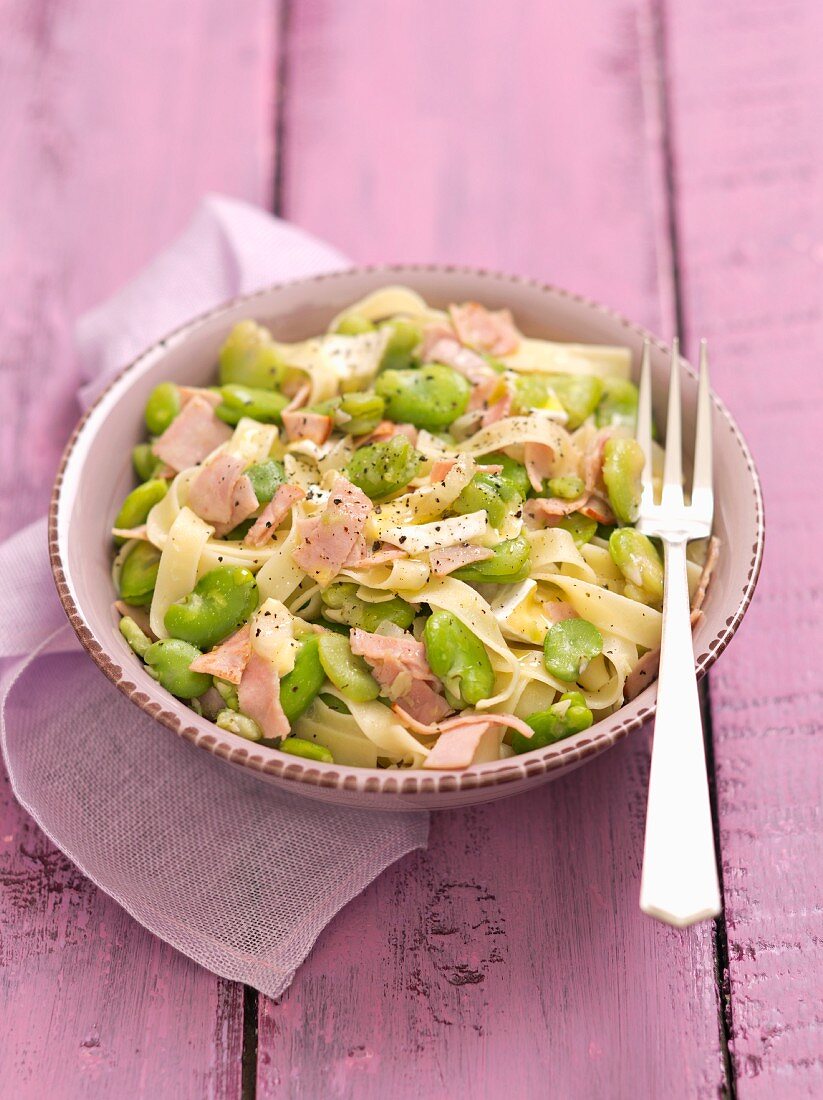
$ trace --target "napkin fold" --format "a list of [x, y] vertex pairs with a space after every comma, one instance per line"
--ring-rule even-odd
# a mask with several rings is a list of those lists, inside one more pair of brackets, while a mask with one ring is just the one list
[[[154, 722], [114, 689], [80, 647], [57, 599], [48, 561], [46, 520], [41, 519], [0, 545], [0, 574], [4, 591], [4, 617], [0, 630], [0, 744], [15, 796], [51, 840], [92, 880], [146, 928], [219, 976], [247, 983], [273, 998], [283, 994], [326, 923], [393, 861], [428, 842], [427, 813], [384, 813], [334, 806], [282, 790], [212, 757]], [[184, 233], [131, 283], [79, 321], [76, 334], [83, 375], [80, 403], [89, 404], [113, 373], [171, 329], [224, 300], [265, 285], [349, 266], [340, 253], [296, 228], [240, 201], [214, 196], [207, 198]]]

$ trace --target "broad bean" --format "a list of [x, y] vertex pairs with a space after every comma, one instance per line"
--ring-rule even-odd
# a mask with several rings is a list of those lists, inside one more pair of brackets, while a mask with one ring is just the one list
[[551, 377], [539, 374], [526, 374], [517, 376], [514, 383], [514, 402], [516, 411], [525, 412], [531, 409], [552, 410], [562, 414], [566, 410], [554, 390]]
[[164, 464], [154, 455], [151, 443], [142, 443], [135, 446], [132, 450], [132, 462], [135, 473], [141, 482], [152, 480], [156, 471]]
[[205, 693], [212, 684], [212, 676], [191, 671], [190, 666], [201, 654], [201, 650], [185, 641], [175, 638], [166, 638], [153, 643], [146, 651], [143, 658], [149, 672], [164, 688], [177, 697], [185, 699], [195, 698]]
[[286, 479], [284, 467], [280, 460], [270, 459], [264, 462], [254, 464], [248, 467], [245, 472], [249, 478], [259, 503], [265, 504], [270, 502], [279, 486], [285, 483]]
[[558, 374], [550, 376], [550, 385], [566, 411], [568, 418], [566, 425], [568, 430], [575, 430], [595, 411], [603, 393], [603, 382], [599, 377], [591, 375]]
[[326, 747], [301, 738], [287, 737], [279, 746], [280, 751], [290, 755], [325, 763], [334, 763], [333, 755]]
[[373, 500], [380, 500], [406, 487], [417, 474], [422, 460], [407, 437], [401, 433], [388, 440], [366, 445], [357, 449], [345, 469], [346, 477]]
[[145, 423], [150, 434], [157, 436], [164, 432], [179, 413], [182, 406], [182, 402], [178, 386], [171, 382], [164, 382], [156, 386], [148, 398], [145, 410]]
[[252, 320], [244, 320], [234, 326], [219, 352], [219, 376], [221, 384], [236, 384], [270, 390], [277, 388], [283, 378], [286, 368], [280, 353], [269, 331]]
[[600, 631], [589, 621], [579, 618], [574, 618], [555, 623], [548, 631], [544, 640], [544, 664], [549, 674], [564, 682], [575, 682], [585, 669], [590, 660], [602, 652], [603, 640]]
[[227, 681], [214, 676], [214, 686], [228, 708], [234, 711], [239, 711], [239, 705], [238, 690], [237, 686]]
[[609, 540], [609, 548], [612, 559], [623, 575], [626, 581], [624, 592], [628, 597], [653, 606], [660, 606], [663, 597], [664, 575], [663, 565], [656, 549], [648, 537], [631, 527], [624, 527], [614, 530]]
[[377, 377], [375, 386], [377, 393], [386, 400], [386, 416], [397, 422], [411, 423], [417, 427], [435, 432], [447, 429], [455, 419], [465, 412], [471, 391], [471, 387], [467, 379], [450, 367], [434, 364], [428, 364], [416, 369], [387, 369]]
[[319, 635], [310, 633], [302, 641], [296, 656], [293, 669], [282, 678], [280, 685], [280, 704], [291, 726], [307, 710], [325, 683], [326, 675], [321, 663], [319, 653]]
[[[168, 483], [162, 479], [152, 479], [138, 486], [129, 493], [123, 502], [114, 522], [114, 527], [124, 529], [136, 528], [145, 522], [152, 507], [164, 497], [168, 489]], [[121, 545], [125, 540], [121, 537], [116, 537], [115, 541]]]
[[355, 702], [365, 702], [375, 700], [379, 694], [379, 686], [362, 657], [357, 656], [352, 653], [349, 639], [341, 634], [329, 633], [318, 636], [318, 656], [324, 673], [343, 695]]
[[253, 719], [230, 708], [225, 708], [219, 712], [214, 723], [220, 728], [254, 742], [262, 741], [263, 737], [262, 731], [258, 725]]
[[374, 430], [382, 420], [385, 408], [385, 400], [376, 392], [351, 392], [342, 395], [339, 400], [339, 404], [335, 414], [335, 423], [339, 430], [346, 434], [354, 436], [366, 435]]
[[602, 382], [603, 386], [603, 394], [596, 409], [595, 418], [598, 427], [627, 427], [633, 430], [636, 424], [638, 397], [637, 387], [630, 381], [619, 378], [604, 378]]
[[341, 317], [334, 331], [340, 335], [346, 335], [350, 336], [361, 335], [375, 330], [375, 324], [363, 315], [356, 312], [350, 312]]
[[497, 476], [507, 488], [506, 490], [510, 495], [504, 496], [504, 500], [511, 500], [517, 497], [524, 499], [528, 496], [531, 488], [528, 472], [523, 464], [503, 453], [494, 452], [478, 458], [478, 464], [491, 465], [499, 465], [503, 468]]
[[548, 496], [555, 497], [566, 500], [574, 500], [581, 496], [584, 491], [585, 487], [583, 480], [574, 475], [565, 475], [549, 479], [547, 484]]
[[249, 417], [261, 423], [280, 423], [282, 413], [289, 401], [288, 397], [278, 391], [235, 384], [225, 384], [219, 390], [222, 401], [215, 411], [215, 415], [228, 424], [234, 426], [244, 417]]
[[493, 548], [493, 557], [461, 567], [453, 572], [452, 576], [458, 579], [475, 583], [519, 583], [529, 576], [530, 543], [523, 534], [512, 539], [503, 541]]
[[206, 649], [213, 647], [242, 625], [256, 609], [258, 601], [258, 589], [253, 575], [248, 569], [238, 566], [221, 566], [203, 575], [197, 582], [193, 591], [169, 606], [164, 618], [165, 629], [174, 637]]
[[604, 448], [603, 477], [607, 489], [609, 501], [615, 516], [622, 524], [634, 524], [638, 514], [642, 490], [641, 477], [645, 463], [644, 451], [636, 440], [628, 438], [613, 438], [608, 440]]
[[154, 590], [161, 556], [160, 550], [150, 543], [142, 541], [135, 544], [123, 562], [120, 570], [118, 588], [120, 599], [134, 606], [144, 606], [150, 604]]
[[129, 616], [124, 616], [120, 619], [119, 627], [120, 632], [132, 650], [138, 657], [143, 658], [150, 647], [152, 643], [148, 636], [143, 632], [134, 619]]
[[578, 547], [586, 544], [593, 538], [597, 531], [598, 526], [597, 521], [585, 516], [577, 511], [561, 518], [558, 526], [570, 533]]
[[415, 608], [396, 595], [389, 600], [376, 603], [366, 602], [356, 595], [357, 585], [352, 582], [334, 582], [321, 592], [322, 603], [333, 613], [330, 617], [333, 621], [341, 622], [351, 627], [358, 627], [371, 633], [375, 632], [382, 622], [391, 622], [405, 630], [412, 625], [415, 615]]
[[452, 511], [456, 514], [466, 514], [482, 510], [486, 511], [489, 523], [496, 528], [501, 526], [509, 513], [508, 501], [518, 498], [510, 483], [497, 474], [477, 473], [465, 487], [452, 505]]
[[391, 329], [391, 334], [381, 361], [381, 370], [406, 368], [412, 364], [414, 350], [422, 340], [422, 330], [416, 322], [405, 318], [398, 318], [381, 323], [380, 328], [387, 327]]
[[526, 722], [534, 731], [533, 737], [527, 738], [518, 731], [514, 732], [511, 739], [512, 748], [516, 754], [542, 748], [588, 728], [592, 725], [593, 715], [586, 705], [581, 693], [575, 691], [562, 694], [559, 700], [546, 710], [534, 713], [526, 718]]
[[494, 694], [494, 673], [487, 651], [479, 638], [452, 613], [444, 610], [435, 610], [426, 622], [423, 633], [423, 639], [429, 666], [444, 684], [447, 698], [451, 705], [461, 708], [474, 705]]

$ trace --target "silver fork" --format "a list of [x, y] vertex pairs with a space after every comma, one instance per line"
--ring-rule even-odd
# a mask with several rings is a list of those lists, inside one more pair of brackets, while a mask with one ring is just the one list
[[711, 414], [706, 341], [701, 341], [693, 483], [690, 504], [686, 506], [682, 486], [679, 345], [676, 339], [672, 345], [663, 487], [660, 505], [655, 503], [651, 467], [651, 373], [648, 341], [644, 348], [639, 391], [637, 438], [646, 456], [637, 528], [643, 533], [663, 540], [665, 569], [662, 635], [655, 726], [649, 787], [640, 904], [645, 913], [680, 928], [720, 913], [720, 899], [708, 789], [703, 733], [694, 662], [686, 568], [687, 541], [710, 536], [713, 514]]

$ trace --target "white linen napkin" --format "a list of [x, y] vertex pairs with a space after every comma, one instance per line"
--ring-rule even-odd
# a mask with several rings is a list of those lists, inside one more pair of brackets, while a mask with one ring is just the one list
[[[45, 518], [0, 545], [0, 572], [4, 593], [4, 617], [0, 630], [0, 743], [14, 794], [46, 834], [87, 876], [147, 928], [217, 975], [252, 985], [272, 998], [282, 994], [326, 923], [388, 865], [428, 841], [427, 813], [384, 813], [344, 808], [281, 791], [210, 756], [147, 717], [108, 682], [77, 642], [57, 598], [48, 562]], [[213, 196], [206, 200], [183, 235], [124, 289], [80, 320], [76, 335], [85, 381], [80, 400], [87, 404], [110, 376], [166, 332], [221, 301], [271, 283], [349, 266], [340, 254], [300, 230], [239, 201]]]

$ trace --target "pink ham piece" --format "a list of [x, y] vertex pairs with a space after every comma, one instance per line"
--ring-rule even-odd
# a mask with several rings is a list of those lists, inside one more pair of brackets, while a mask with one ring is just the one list
[[534, 732], [525, 721], [510, 713], [465, 713], [436, 724], [426, 724], [416, 719], [402, 708], [399, 703], [395, 703], [392, 709], [399, 719], [410, 731], [422, 736], [441, 736], [457, 729], [482, 724], [487, 728], [498, 725], [515, 729], [527, 738], [531, 738]]
[[435, 461], [431, 469], [429, 477], [431, 483], [444, 480], [447, 475], [455, 463], [455, 459], [441, 459]]
[[426, 658], [424, 645], [410, 635], [390, 636], [374, 634], [355, 628], [350, 635], [352, 652], [366, 660], [387, 697], [392, 700], [414, 719], [425, 724], [437, 722], [451, 712], [451, 708], [443, 696], [440, 682], [430, 669]]
[[368, 543], [361, 535], [345, 563], [345, 567], [354, 569], [369, 568], [406, 558], [407, 554], [403, 550], [384, 543], [379, 543], [376, 548], [370, 549]]
[[129, 605], [123, 601], [118, 600], [114, 602], [114, 607], [122, 617], [131, 617], [137, 625], [152, 641], [156, 640], [156, 637], [151, 629], [149, 613], [147, 607], [138, 607]]
[[537, 442], [526, 442], [524, 446], [524, 463], [532, 486], [536, 492], [541, 493], [544, 480], [551, 477], [553, 472], [555, 459], [555, 452], [549, 445]]
[[565, 620], [579, 617], [577, 613], [571, 605], [565, 602], [559, 601], [549, 601], [542, 604], [543, 611], [547, 620], [553, 623], [561, 622]]
[[425, 333], [420, 355], [424, 362], [434, 362], [449, 366], [463, 375], [474, 384], [482, 384], [492, 377], [498, 377], [488, 363], [476, 352], [464, 346], [449, 330], [437, 327], [428, 329]]
[[359, 447], [377, 442], [384, 442], [400, 434], [405, 435], [414, 446], [417, 442], [418, 431], [415, 425], [384, 420], [377, 427], [374, 431], [367, 435], [358, 437], [355, 444]]
[[367, 496], [343, 477], [338, 477], [333, 483], [325, 509], [319, 516], [299, 520], [297, 527], [299, 544], [293, 553], [293, 559], [300, 568], [323, 586], [329, 584], [349, 558], [363, 533], [367, 521], [372, 511], [372, 504]]
[[213, 675], [236, 685], [240, 684], [246, 667], [251, 657], [250, 625], [246, 624], [222, 643], [196, 658], [189, 667], [191, 671]]
[[586, 505], [589, 498], [587, 494], [572, 501], [567, 501], [560, 498], [534, 498], [527, 501], [524, 506], [524, 519], [529, 527], [551, 527], [556, 526], [562, 517], [579, 510]]
[[494, 555], [491, 549], [465, 543], [456, 546], [440, 549], [430, 553], [429, 561], [432, 573], [436, 576], [443, 577], [464, 566], [492, 558]]
[[221, 537], [250, 516], [259, 505], [250, 480], [243, 471], [247, 463], [243, 458], [225, 453], [219, 454], [202, 468], [192, 482], [189, 491], [188, 506], [201, 518], [215, 527], [215, 536]]
[[152, 451], [160, 460], [177, 472], [200, 463], [219, 446], [232, 437], [232, 430], [215, 416], [212, 404], [202, 396], [198, 394], [187, 401], [179, 413], [166, 430], [154, 443]]
[[283, 413], [290, 413], [302, 408], [307, 403], [311, 390], [311, 385], [307, 383], [301, 386], [296, 392], [284, 409]]
[[320, 413], [297, 410], [288, 412], [284, 410], [282, 414], [282, 421], [288, 439], [293, 442], [304, 440], [309, 440], [319, 445], [325, 443], [331, 434], [333, 426], [333, 421], [331, 417]]
[[292, 485], [280, 485], [276, 491], [272, 499], [264, 508], [243, 541], [248, 547], [257, 548], [262, 546], [271, 539], [282, 522], [291, 511], [293, 505], [305, 497], [305, 492], [301, 487]]
[[197, 387], [177, 386], [181, 400], [181, 404], [185, 405], [188, 401], [195, 397], [200, 397], [208, 403], [211, 407], [215, 409], [221, 404], [222, 400], [221, 394], [213, 390]]
[[606, 526], [613, 526], [617, 522], [611, 508], [605, 499], [596, 494], [592, 494], [584, 505], [579, 507], [579, 511], [588, 518], [596, 520], [597, 522]]
[[492, 425], [510, 416], [512, 407], [513, 399], [511, 394], [507, 392], [503, 397], [491, 405], [484, 411], [481, 423], [484, 428]]
[[423, 768], [434, 770], [458, 770], [467, 768], [471, 764], [483, 738], [492, 727], [488, 722], [478, 721], [449, 731], [440, 736], [423, 762]]
[[287, 737], [290, 731], [290, 725], [280, 703], [280, 683], [279, 678], [273, 666], [256, 652], [252, 652], [239, 684], [238, 699], [241, 712], [255, 721], [262, 730], [264, 737], [271, 739]]
[[709, 542], [705, 561], [700, 578], [692, 603], [693, 611], [699, 611], [702, 607], [711, 577], [713, 573], [719, 557], [720, 540], [713, 536]]
[[450, 305], [449, 311], [452, 322], [461, 342], [495, 356], [501, 356], [515, 352], [519, 344], [519, 334], [514, 325], [511, 313], [508, 309], [491, 311], [477, 302], [468, 302], [461, 305]]
[[583, 477], [586, 488], [589, 492], [595, 492], [605, 496], [605, 485], [602, 478], [602, 467], [604, 459], [605, 445], [614, 434], [612, 429], [601, 429], [594, 437], [586, 450], [583, 460]]

